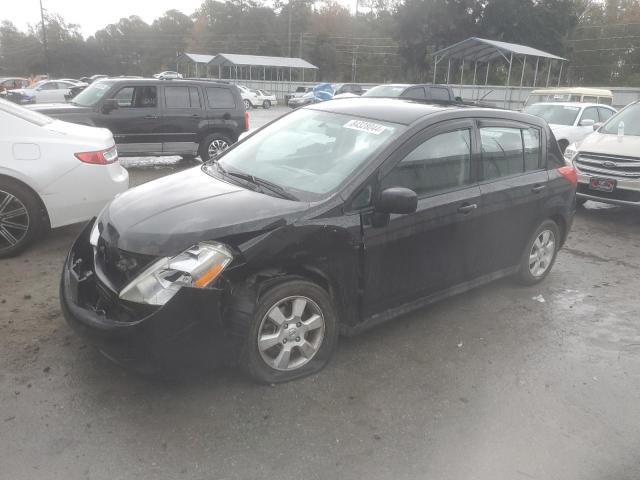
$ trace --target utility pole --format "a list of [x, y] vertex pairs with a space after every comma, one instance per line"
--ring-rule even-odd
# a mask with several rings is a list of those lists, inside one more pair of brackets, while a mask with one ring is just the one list
[[44, 52], [46, 65], [46, 72], [49, 76], [50, 68], [49, 55], [48, 50], [46, 32], [45, 19], [44, 14], [44, 10], [42, 4], [42, 0], [40, 0], [40, 8], [42, 27], [42, 32]]
[[291, 57], [292, 37], [292, 0], [289, 0], [288, 9], [289, 10], [288, 15], [288, 57]]

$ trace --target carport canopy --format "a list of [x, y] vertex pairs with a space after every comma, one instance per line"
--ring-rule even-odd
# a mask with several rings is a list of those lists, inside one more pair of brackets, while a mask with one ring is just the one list
[[208, 66], [210, 62], [214, 57], [213, 55], [188, 53], [181, 53], [176, 60], [176, 68], [180, 73], [180, 64], [186, 65], [186, 69], [183, 69], [187, 77], [190, 76], [189, 71], [195, 71], [195, 77], [199, 77], [200, 71], [208, 73]]
[[448, 59], [447, 78], [447, 83], [449, 83], [451, 60], [458, 60], [461, 64], [461, 79], [463, 78], [465, 62], [474, 63], [474, 86], [476, 78], [477, 66], [478, 62], [487, 64], [487, 72], [485, 84], [488, 80], [489, 67], [492, 61], [506, 62], [509, 66], [509, 71], [506, 84], [509, 85], [514, 58], [522, 60], [523, 64], [520, 86], [522, 86], [527, 58], [535, 58], [536, 64], [533, 85], [535, 87], [540, 59], [549, 62], [547, 85], [548, 86], [551, 69], [551, 62], [558, 62], [560, 66], [560, 72], [558, 78], [558, 85], [562, 74], [562, 65], [569, 60], [562, 57], [524, 45], [474, 37], [462, 41], [440, 50], [434, 53], [434, 84], [436, 77], [438, 64], [443, 60]]
[[[317, 71], [318, 67], [301, 58], [234, 54], [220, 53], [213, 58], [209, 64], [218, 67], [219, 74], [219, 78], [223, 78], [225, 69], [228, 68], [229, 78], [241, 79], [245, 71], [244, 79], [252, 80], [252, 71], [258, 70], [258, 77], [266, 80], [268, 68], [272, 75], [275, 70], [276, 74], [276, 79], [284, 80], [284, 72], [288, 72], [290, 81], [292, 76], [293, 71], [299, 72], [304, 80], [304, 70], [310, 70]], [[240, 71], [240, 77], [237, 76]]]

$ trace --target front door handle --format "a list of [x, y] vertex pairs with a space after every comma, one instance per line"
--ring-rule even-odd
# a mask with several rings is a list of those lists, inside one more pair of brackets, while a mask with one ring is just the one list
[[467, 214], [471, 212], [476, 209], [477, 209], [477, 204], [472, 204], [464, 203], [458, 208], [458, 212], [465, 214]]
[[192, 114], [191, 117], [196, 118], [200, 118], [200, 115], [198, 114]]
[[156, 115], [146, 115], [142, 118], [147, 119], [155, 119], [159, 117]]
[[538, 184], [531, 188], [532, 192], [537, 193], [541, 192], [546, 186], [543, 184]]

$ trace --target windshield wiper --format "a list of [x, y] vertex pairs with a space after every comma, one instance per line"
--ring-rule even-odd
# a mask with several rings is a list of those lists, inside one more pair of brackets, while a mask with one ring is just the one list
[[219, 164], [218, 168], [222, 169], [223, 173], [227, 175], [242, 179], [255, 185], [265, 188], [278, 195], [285, 199], [298, 201], [298, 198], [287, 191], [282, 187], [276, 184], [264, 179], [257, 177], [253, 175], [239, 172], [235, 171], [227, 171], [223, 169]]

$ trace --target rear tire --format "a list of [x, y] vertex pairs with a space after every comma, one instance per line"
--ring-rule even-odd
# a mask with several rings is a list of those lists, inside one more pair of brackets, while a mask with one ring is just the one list
[[207, 161], [213, 158], [218, 154], [231, 146], [232, 142], [229, 137], [222, 133], [216, 132], [208, 135], [201, 143], [199, 149], [199, 156], [203, 162]]
[[0, 179], [0, 258], [15, 256], [29, 246], [38, 235], [46, 231], [43, 213], [39, 200], [34, 193], [19, 183], [4, 179]]
[[527, 243], [522, 255], [518, 275], [518, 281], [524, 285], [532, 285], [541, 282], [548, 274], [551, 270], [555, 261], [561, 240], [559, 227], [553, 220], [545, 220], [535, 231]]
[[576, 206], [580, 207], [584, 206], [584, 205], [587, 201], [588, 200], [583, 198], [577, 197], [576, 198]]
[[269, 100], [265, 100], [263, 103], [263, 108], [266, 109], [270, 109], [271, 107], [271, 102]]
[[244, 100], [243, 101], [245, 110], [250, 110], [252, 106], [251, 102], [247, 99], [246, 99]]
[[253, 314], [246, 316], [237, 326], [235, 330], [240, 342], [240, 365], [247, 374], [260, 383], [280, 383], [303, 377], [320, 371], [328, 362], [336, 345], [338, 333], [338, 323], [333, 303], [326, 291], [314, 283], [301, 279], [295, 279], [273, 286], [259, 297]]

